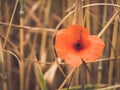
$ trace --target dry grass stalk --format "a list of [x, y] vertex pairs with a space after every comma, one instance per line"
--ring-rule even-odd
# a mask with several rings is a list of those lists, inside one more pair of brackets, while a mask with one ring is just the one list
[[3, 46], [3, 48], [5, 48], [8, 37], [10, 32], [11, 26], [14, 16], [18, 3], [19, 0], [16, 0], [16, 1], [13, 12], [11, 18], [8, 29], [6, 35], [5, 40]]
[[[118, 17], [116, 17], [114, 21], [114, 25], [112, 39], [112, 44], [113, 48], [111, 47], [110, 59], [112, 57], [116, 57], [116, 46], [117, 42], [118, 30]], [[114, 63], [113, 61], [110, 61], [110, 65], [109, 68], [110, 66], [109, 71], [108, 84], [109, 85], [113, 84], [112, 83], [113, 78], [112, 77], [113, 75]], [[117, 10], [119, 10], [118, 7]], [[113, 49], [114, 47], [114, 51]]]

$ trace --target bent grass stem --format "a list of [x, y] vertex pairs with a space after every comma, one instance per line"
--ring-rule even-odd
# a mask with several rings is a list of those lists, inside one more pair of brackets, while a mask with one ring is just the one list
[[104, 32], [106, 31], [109, 26], [113, 21], [118, 14], [120, 10], [116, 11], [116, 12], [111, 18], [101, 31], [98, 35], [98, 37], [101, 37]]
[[59, 90], [61, 90], [67, 81], [74, 72], [76, 69], [76, 67], [74, 67], [68, 75], [61, 85], [58, 89]]

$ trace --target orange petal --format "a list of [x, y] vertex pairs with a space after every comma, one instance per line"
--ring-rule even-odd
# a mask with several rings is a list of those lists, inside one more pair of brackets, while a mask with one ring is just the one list
[[82, 63], [81, 57], [80, 56], [73, 53], [69, 53], [66, 58], [66, 63], [70, 65], [70, 66], [77, 67], [81, 65]]
[[55, 49], [57, 53], [60, 58], [65, 59], [66, 55], [68, 51], [66, 47], [66, 46], [69, 44], [65, 42], [68, 40], [68, 37], [66, 32], [68, 32], [64, 29], [63, 29], [59, 31], [58, 32], [56, 35], [55, 45]]
[[73, 36], [74, 34], [75, 38], [77, 34], [77, 37], [81, 38], [79, 39], [83, 38], [84, 39], [88, 37], [89, 35], [89, 33], [87, 29], [82, 26], [74, 25], [70, 25], [69, 27], [68, 25], [67, 31], [68, 29], [70, 33], [71, 32]]
[[91, 41], [90, 47], [84, 51], [81, 57], [87, 62], [92, 62], [99, 58], [101, 56], [104, 46], [105, 46], [103, 41], [98, 37], [94, 35], [93, 36], [89, 36], [89, 40]]
[[[69, 52], [73, 52], [74, 51], [73, 44], [79, 41], [80, 39], [80, 37], [85, 36], [83, 37], [88, 37], [89, 35], [88, 31], [84, 28], [85, 27], [74, 25], [69, 26], [67, 29], [63, 29], [57, 32], [59, 33], [56, 34], [56, 38], [55, 49], [57, 53], [60, 58], [65, 59], [67, 55]], [[82, 32], [84, 34], [79, 34]], [[81, 35], [83, 36], [80, 36]]]

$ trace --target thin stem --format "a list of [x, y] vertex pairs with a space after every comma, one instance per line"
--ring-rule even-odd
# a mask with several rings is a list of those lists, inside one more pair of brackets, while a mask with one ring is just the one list
[[[20, 54], [23, 59], [24, 56], [24, 32], [22, 28], [20, 28]], [[23, 4], [23, 0], [20, 0], [20, 13], [19, 11], [20, 17], [20, 26], [23, 26], [24, 24], [24, 19], [23, 14], [24, 16]]]
[[[24, 90], [24, 62], [25, 61], [21, 60], [20, 74], [20, 90]], [[24, 57], [24, 33], [23, 29], [20, 29], [20, 55], [23, 59]], [[20, 13], [19, 11], [20, 17], [20, 26], [23, 26], [24, 24], [24, 16], [23, 18], [24, 14], [23, 5], [23, 0], [20, 0]]]
[[68, 87], [67, 90], [69, 90], [69, 87], [74, 75], [74, 72], [71, 76], [71, 77], [68, 83]]
[[105, 6], [103, 5], [111, 6], [120, 7], [120, 5], [116, 4], [106, 3], [96, 3], [92, 4], [84, 5], [83, 8], [95, 6]]
[[85, 82], [86, 70], [86, 65], [84, 64], [86, 64], [84, 60], [82, 58], [83, 63], [82, 70], [82, 90], [85, 90]]
[[[102, 71], [102, 61], [100, 61], [98, 67], [98, 76], [97, 81], [99, 86], [101, 83]], [[102, 23], [104, 27], [106, 22], [107, 16], [107, 5], [104, 6], [103, 16], [102, 20], [103, 22]], [[103, 33], [102, 40], [105, 41], [105, 35]], [[104, 56], [104, 51], [101, 57], [102, 59]], [[104, 3], [107, 3], [107, 0], [104, 0]]]
[[3, 46], [4, 49], [6, 45], [6, 44], [9, 34], [11, 27], [11, 26], [15, 13], [18, 3], [19, 0], [16, 0], [15, 6], [12, 14], [9, 26], [7, 30], [7, 32]]
[[66, 78], [58, 89], [59, 90], [61, 90], [67, 81], [69, 79], [76, 69], [76, 67], [74, 67]]
[[98, 89], [94, 89], [97, 90], [109, 90], [113, 89], [111, 90], [115, 89], [120, 88], [120, 87], [119, 83], [118, 85], [113, 85], [106, 87]]
[[[15, 30], [20, 30], [21, 29], [22, 30], [28, 30], [29, 32], [33, 32], [36, 33], [34, 32], [38, 33], [41, 32], [39, 33], [44, 32], [54, 32], [54, 29], [50, 28], [52, 29], [48, 28], [44, 28], [34, 27], [26, 26], [22, 26], [14, 24], [11, 24], [11, 27], [17, 28], [21, 28], [19, 29], [17, 29]], [[0, 21], [0, 25], [2, 25], [9, 26], [10, 24], [9, 23], [1, 22]]]
[[76, 0], [76, 4], [75, 11], [75, 24], [78, 25], [79, 25], [79, 6], [80, 0]]
[[[118, 18], [116, 16], [114, 23], [113, 31], [112, 40], [112, 45], [113, 47], [111, 47], [110, 58], [112, 57], [116, 57], [116, 53], [117, 52], [113, 51], [116, 50], [117, 39], [118, 31], [118, 24], [119, 26], [118, 22]], [[112, 78], [113, 80], [112, 74], [113, 76], [114, 63], [113, 61], [110, 61], [109, 70], [108, 83], [108, 85], [111, 85], [112, 83]], [[112, 49], [114, 48], [114, 50]], [[118, 9], [119, 9], [119, 8], [118, 7]]]
[[[90, 12], [89, 14], [90, 10], [90, 7], [87, 7], [85, 10], [85, 16], [84, 17], [86, 18], [83, 18], [87, 20], [85, 20], [86, 22], [86, 27], [89, 31], [90, 32], [91, 32], [91, 28], [90, 17]], [[86, 73], [87, 77], [86, 75], [87, 80], [87, 84], [90, 84], [91, 82], [90, 76], [88, 72]], [[85, 4], [90, 4], [90, 0], [85, 0]], [[91, 64], [89, 64], [87, 65], [89, 69], [91, 68]]]
[[5, 90], [6, 86], [5, 78], [6, 76], [6, 72], [5, 65], [6, 67], [5, 63], [3, 51], [2, 42], [0, 37], [0, 61], [2, 68], [1, 66], [2, 72], [2, 86], [3, 90]]
[[82, 1], [84, 0], [80, 0], [80, 7], [79, 5], [80, 9], [80, 15], [79, 13], [80, 17], [79, 15], [80, 19], [80, 25], [84, 26], [84, 24], [83, 20], [84, 22], [83, 17], [83, 10], [82, 5], [83, 7], [83, 2]]
[[[33, 60], [29, 58], [26, 59], [25, 57], [24, 60], [31, 62], [42, 64], [46, 64], [50, 65], [51, 64], [55, 64], [53, 63], [57, 64], [57, 62], [50, 62], [38, 61]], [[105, 61], [118, 59], [119, 60], [120, 60], [120, 56], [117, 57], [107, 58], [105, 58], [96, 60], [95, 62]], [[58, 63], [62, 65], [65, 63]], [[92, 63], [92, 62], [91, 61], [91, 63]]]
[[20, 90], [24, 90], [24, 61], [22, 59], [20, 62]]
[[[90, 21], [90, 14], [88, 12], [90, 11], [90, 7], [88, 7], [85, 9], [86, 17], [86, 26], [90, 33], [91, 26]], [[85, 1], [87, 5], [88, 4], [90, 3], [90, 0], [87, 0]]]
[[118, 14], [120, 10], [116, 11], [116, 12], [111, 18], [101, 31], [98, 35], [98, 37], [101, 37], [104, 32], [106, 31], [109, 26], [113, 21]]
[[[22, 29], [20, 29], [20, 54], [23, 59], [24, 56], [24, 30]], [[24, 20], [22, 16], [20, 19], [20, 26], [23, 26], [24, 22]]]

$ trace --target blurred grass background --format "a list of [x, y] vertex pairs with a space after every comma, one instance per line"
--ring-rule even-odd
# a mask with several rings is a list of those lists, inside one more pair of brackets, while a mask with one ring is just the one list
[[[53, 41], [53, 36], [56, 29], [60, 29], [67, 26], [72, 24], [73, 18], [74, 18], [75, 0], [18, 0], [0, 0], [0, 90], [56, 90], [62, 83], [68, 74], [71, 70], [71, 67], [65, 64], [58, 59], [60, 58], [55, 58], [54, 49], [52, 45], [54, 40]], [[86, 90], [97, 90], [101, 88], [100, 90], [119, 90], [120, 84], [120, 26], [120, 19], [118, 14], [102, 36], [102, 38], [105, 42], [105, 46], [104, 51], [100, 59], [96, 62], [92, 63], [88, 63], [87, 65], [90, 71], [91, 75], [87, 72], [85, 78], [85, 84]], [[84, 25], [88, 28], [90, 33], [96, 35], [100, 32], [115, 13], [115, 12], [119, 10], [120, 6], [120, 0], [83, 0], [83, 7]], [[81, 66], [76, 70], [79, 72], [74, 73], [68, 81], [64, 87], [71, 87], [63, 90], [80, 90], [82, 82], [82, 77]], [[54, 63], [55, 59], [59, 60], [61, 64]], [[107, 87], [108, 89], [102, 88]], [[111, 87], [114, 89], [110, 89]]]

